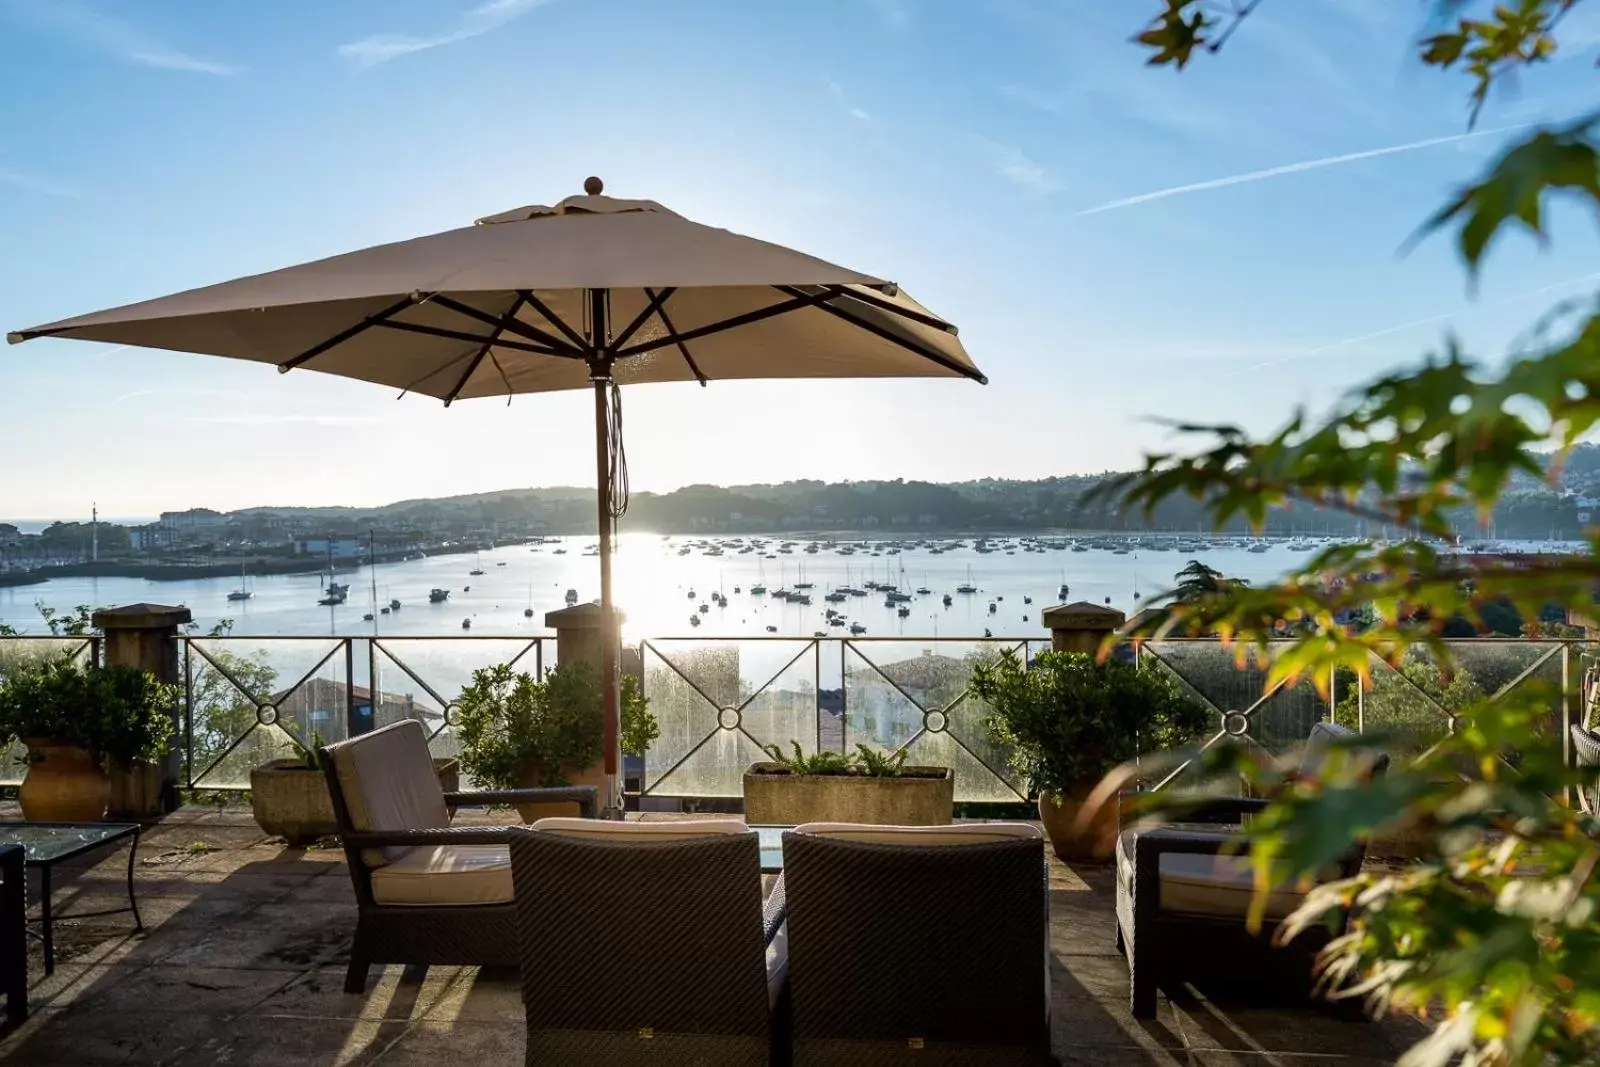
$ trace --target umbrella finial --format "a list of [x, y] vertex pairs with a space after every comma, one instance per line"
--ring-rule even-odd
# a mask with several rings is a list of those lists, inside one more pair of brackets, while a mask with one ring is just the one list
[[585, 179], [583, 187], [586, 194], [593, 196], [601, 195], [604, 187], [601, 179], [596, 176], [591, 176]]

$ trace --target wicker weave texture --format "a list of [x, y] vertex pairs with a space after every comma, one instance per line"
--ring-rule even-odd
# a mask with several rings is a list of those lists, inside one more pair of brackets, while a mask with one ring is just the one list
[[529, 1063], [767, 1063], [770, 1046], [759, 850], [755, 834], [659, 842], [610, 842], [521, 829], [511, 839], [516, 937], [529, 1035]]
[[1048, 914], [1047, 874], [1042, 839], [962, 845], [918, 846], [852, 842], [791, 832], [783, 836], [795, 1063], [1023, 1063], [1047, 1054], [1046, 955]]

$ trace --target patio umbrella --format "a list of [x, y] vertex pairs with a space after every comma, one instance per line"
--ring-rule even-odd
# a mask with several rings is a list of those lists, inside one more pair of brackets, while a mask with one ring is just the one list
[[[8, 333], [11, 344], [48, 336], [224, 356], [370, 381], [445, 401], [582, 388], [593, 391], [602, 618], [613, 620], [611, 553], [616, 520], [627, 505], [619, 384], [754, 378], [955, 377], [986, 382], [957, 339], [956, 330], [884, 279], [841, 267], [781, 246], [690, 221], [653, 201], [605, 197], [599, 178], [588, 178], [583, 195], [486, 216], [472, 226], [376, 247]], [[618, 800], [619, 654], [613, 625], [606, 625], [602, 649], [605, 767], [612, 806]]]

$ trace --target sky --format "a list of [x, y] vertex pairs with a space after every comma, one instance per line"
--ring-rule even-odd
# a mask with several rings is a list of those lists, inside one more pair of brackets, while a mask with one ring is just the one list
[[[1504, 239], [1474, 289], [1444, 236], [1400, 253], [1418, 224], [1530, 123], [1567, 119], [1600, 106], [1600, 12], [1586, 4], [1566, 23], [1562, 55], [1492, 100], [1469, 132], [1465, 79], [1420, 68], [1409, 45], [1426, 23], [1422, 0], [1267, 0], [1219, 56], [1201, 56], [1184, 73], [1146, 67], [1131, 39], [1157, 0], [817, 0], [806, 4], [708, 0], [403, 0], [257, 4], [211, 0], [0, 0], [0, 327], [9, 330], [462, 224], [517, 204], [555, 202], [598, 174], [611, 195], [651, 198], [692, 219], [787, 245], [895, 282], [950, 322], [989, 380], [642, 385], [625, 393], [627, 447], [635, 490], [782, 480], [1031, 478], [1129, 467], [1171, 441], [1159, 418], [1225, 421], [1268, 432], [1300, 404], [1322, 409], [1359, 382], [1437, 350], [1452, 330], [1481, 358], [1502, 359], [1547, 306], [1600, 289], [1595, 226], [1575, 209], [1556, 209], [1554, 243]], [[46, 339], [0, 349], [0, 517], [142, 516], [193, 506], [365, 504], [520, 486], [593, 484], [592, 407], [581, 393], [442, 404], [366, 384], [199, 356]]]

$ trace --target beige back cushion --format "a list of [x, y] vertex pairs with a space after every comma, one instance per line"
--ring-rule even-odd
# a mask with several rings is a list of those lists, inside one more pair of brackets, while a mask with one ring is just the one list
[[1012, 822], [964, 823], [936, 826], [895, 827], [860, 824], [818, 822], [799, 825], [795, 832], [856, 842], [930, 846], [981, 843], [1018, 839], [1041, 839], [1043, 835], [1041, 828], [1032, 824]]
[[1312, 727], [1302, 757], [1300, 772], [1301, 778], [1313, 778], [1318, 774], [1327, 755], [1328, 743], [1332, 740], [1354, 735], [1352, 731], [1335, 723], [1319, 722]]
[[745, 823], [735, 819], [712, 819], [645, 821], [617, 821], [560, 817], [551, 817], [538, 820], [531, 825], [532, 830], [595, 840], [649, 843], [712, 836], [753, 833]]
[[[358, 830], [400, 830], [445, 828], [449, 825], [449, 814], [432, 760], [425, 730], [420, 721], [407, 719], [328, 747], [353, 826]], [[374, 867], [398, 860], [409, 851], [405, 846], [363, 851], [363, 860]]]

